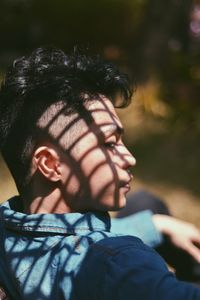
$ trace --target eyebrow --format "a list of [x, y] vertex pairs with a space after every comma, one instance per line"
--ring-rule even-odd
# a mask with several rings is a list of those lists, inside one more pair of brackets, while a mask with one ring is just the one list
[[102, 129], [101, 131], [104, 135], [107, 134], [105, 135], [110, 134], [108, 135], [117, 134], [118, 136], [122, 136], [124, 133], [124, 128], [115, 124], [110, 124], [112, 125], [108, 125], [107, 124], [106, 129]]

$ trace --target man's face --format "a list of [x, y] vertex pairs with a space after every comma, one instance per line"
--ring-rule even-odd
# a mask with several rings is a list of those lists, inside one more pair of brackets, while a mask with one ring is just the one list
[[135, 159], [130, 153], [124, 145], [121, 139], [123, 131], [123, 128], [112, 104], [108, 99], [104, 98], [88, 104], [86, 109], [89, 113], [85, 119], [77, 118], [77, 121], [73, 120], [68, 128], [70, 135], [70, 130], [74, 132], [70, 144], [66, 145], [65, 132], [60, 139], [59, 143], [62, 148], [68, 149], [62, 157], [62, 193], [64, 198], [73, 211], [102, 210], [100, 211], [115, 210], [123, 207], [126, 203], [125, 195], [129, 191], [130, 187], [131, 175], [127, 170], [135, 164]]

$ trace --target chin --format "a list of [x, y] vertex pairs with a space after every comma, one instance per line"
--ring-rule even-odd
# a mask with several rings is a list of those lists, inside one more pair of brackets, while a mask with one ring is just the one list
[[126, 198], [127, 197], [123, 196], [118, 200], [119, 201], [113, 200], [114, 204], [115, 205], [113, 205], [109, 208], [107, 209], [110, 211], [118, 211], [122, 209], [126, 206]]

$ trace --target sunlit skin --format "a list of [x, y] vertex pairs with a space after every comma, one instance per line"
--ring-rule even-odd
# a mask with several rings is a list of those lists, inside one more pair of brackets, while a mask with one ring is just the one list
[[[55, 134], [57, 137], [57, 145], [49, 142], [40, 143], [33, 156], [32, 163], [32, 172], [33, 176], [32, 181], [31, 192], [29, 196], [30, 201], [25, 210], [29, 213], [61, 213], [93, 211], [100, 211], [117, 210], [125, 206], [126, 202], [126, 194], [130, 189], [130, 182], [132, 178], [130, 174], [129, 169], [135, 165], [135, 159], [127, 149], [122, 141], [123, 127], [116, 113], [112, 103], [106, 98], [102, 96], [102, 99], [94, 101], [85, 107], [89, 114], [85, 119], [74, 116], [72, 119], [73, 126], [67, 126], [68, 133], [64, 129], [61, 134]], [[66, 134], [70, 136], [70, 129], [72, 134], [71, 142], [67, 143], [67, 139]], [[54, 135], [51, 127], [50, 135]], [[63, 126], [66, 127], [66, 125], [63, 118]], [[76, 125], [73, 124], [76, 119]]]

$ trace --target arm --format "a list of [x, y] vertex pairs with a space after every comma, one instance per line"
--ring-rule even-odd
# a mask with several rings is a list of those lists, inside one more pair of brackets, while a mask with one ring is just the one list
[[183, 221], [177, 219], [170, 216], [157, 214], [152, 216], [153, 221], [157, 229], [160, 232], [166, 235], [174, 246], [181, 249], [191, 255], [196, 261], [200, 263], [200, 231], [193, 224]]
[[161, 244], [162, 242], [162, 235], [161, 233], [156, 227], [153, 220], [153, 215], [150, 210], [146, 210], [128, 216], [123, 218], [111, 218], [111, 232], [118, 234], [121, 234], [135, 236], [141, 239], [144, 243], [148, 245], [148, 246], [155, 247]]
[[146, 244], [151, 247], [155, 247], [162, 243], [162, 234], [166, 235], [174, 246], [186, 252], [190, 255], [198, 262], [200, 262], [200, 232], [193, 224], [186, 222], [180, 220], [176, 218], [170, 216], [158, 214], [153, 215], [150, 211], [142, 211], [135, 214], [131, 215], [127, 217], [116, 219], [111, 219], [111, 231], [115, 233], [119, 233], [127, 235], [137, 236]]

